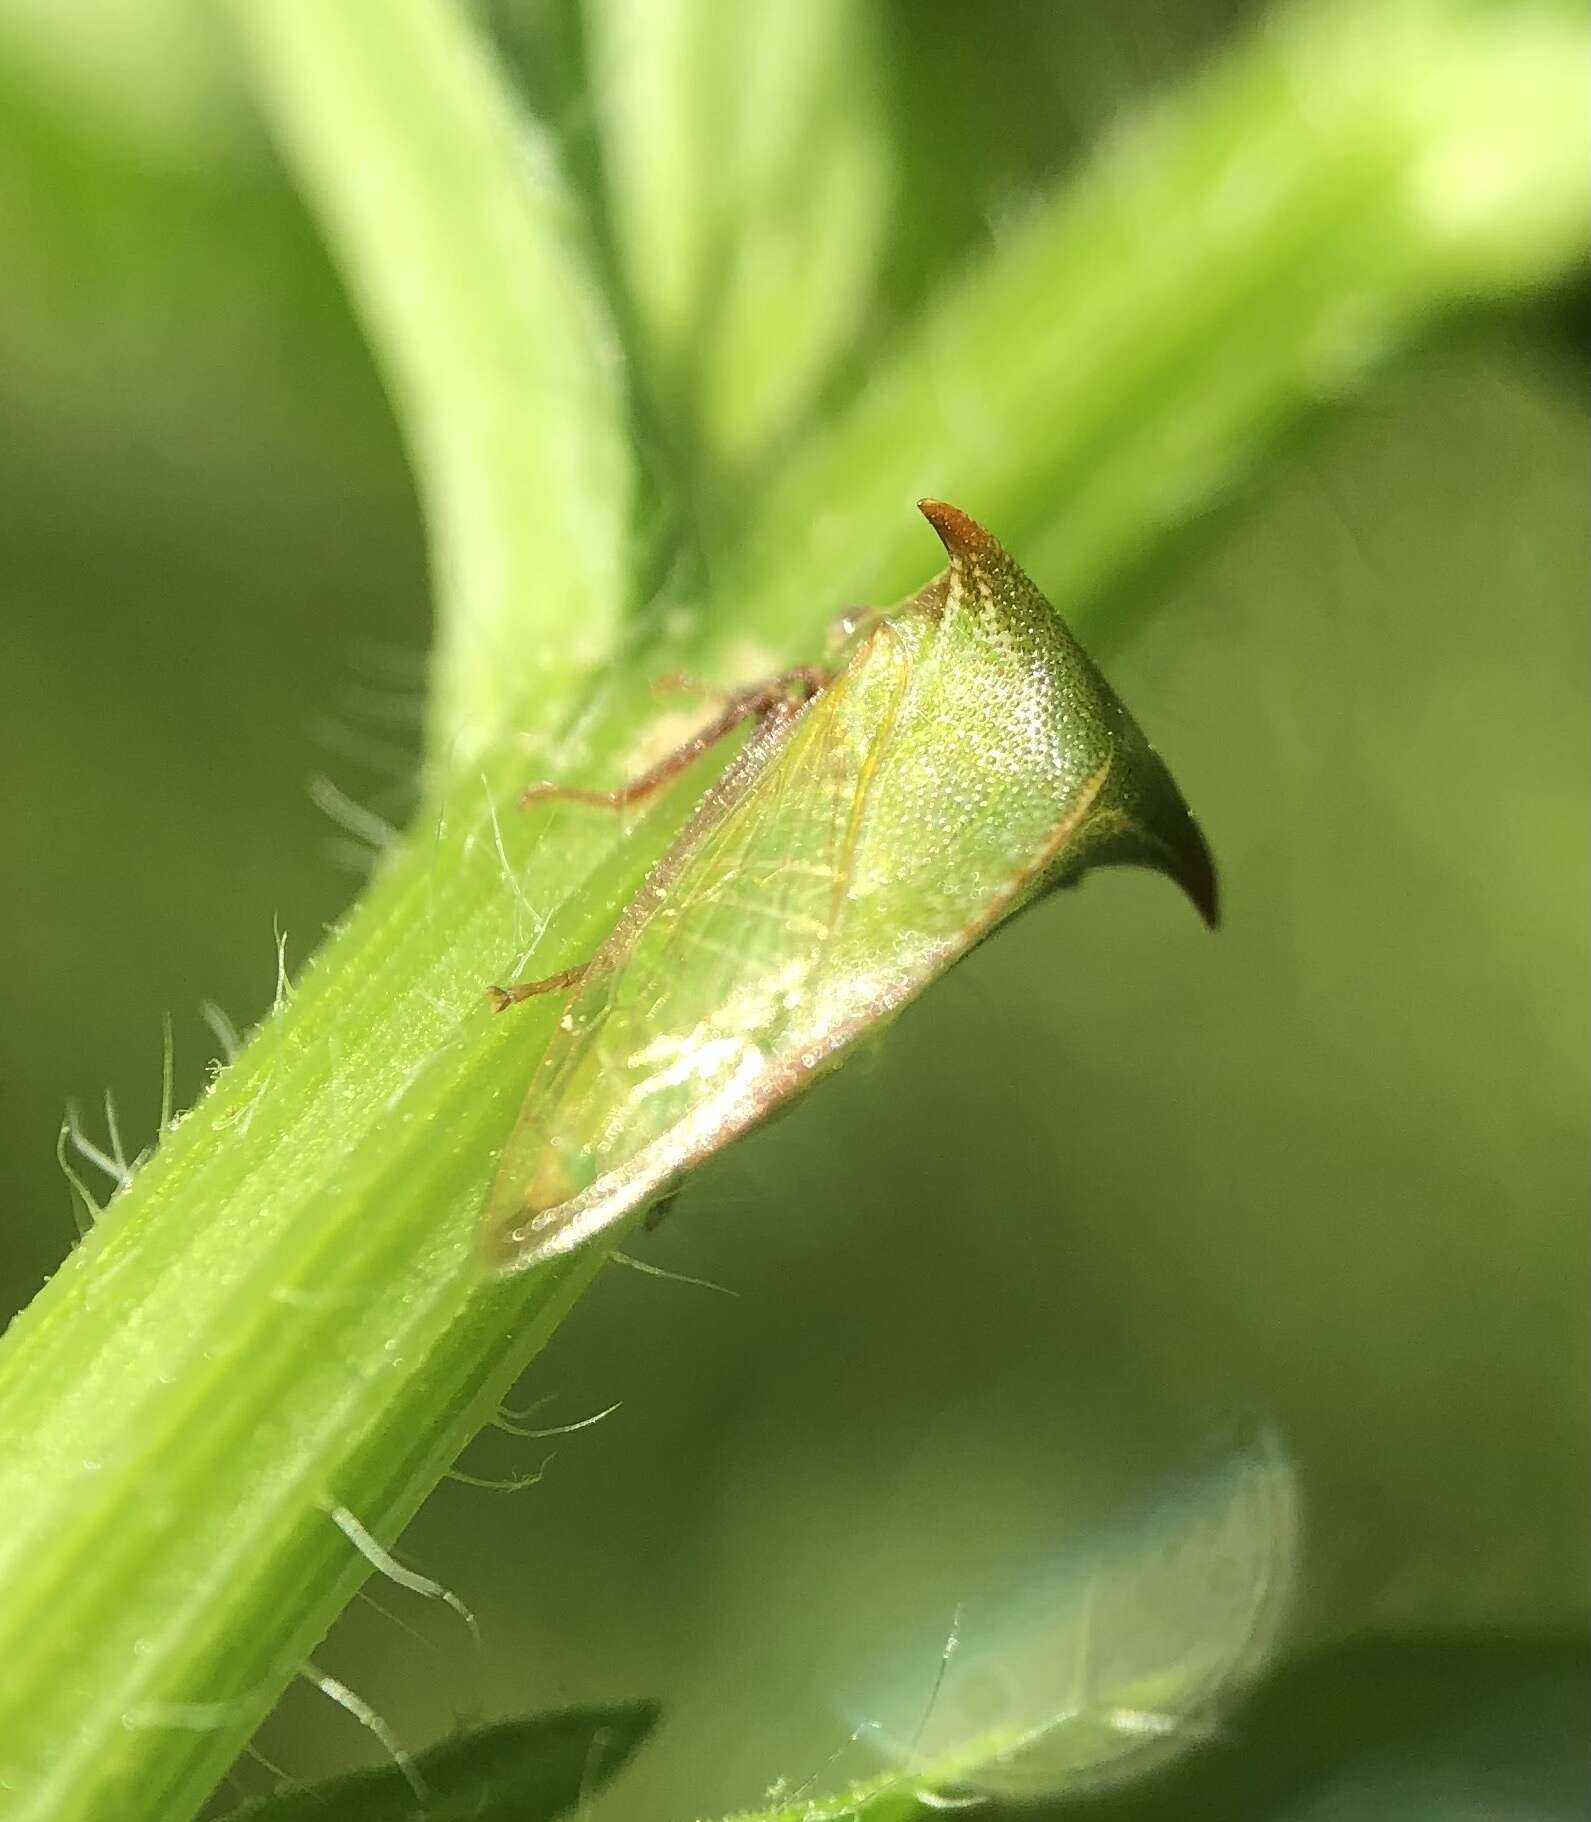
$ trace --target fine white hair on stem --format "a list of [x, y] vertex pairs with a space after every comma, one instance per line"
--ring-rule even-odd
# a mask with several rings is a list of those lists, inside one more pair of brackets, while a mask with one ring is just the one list
[[273, 918], [273, 930], [276, 952], [276, 974], [272, 1010], [277, 1013], [286, 1005], [291, 997], [291, 988], [286, 957], [288, 940], [286, 931], [277, 920]]
[[341, 1504], [330, 1504], [322, 1508], [353, 1545], [375, 1570], [396, 1585], [426, 1598], [441, 1601], [465, 1622], [478, 1649], [480, 1643], [480, 1632], [475, 1616], [457, 1595], [438, 1581], [406, 1567], [382, 1547], [351, 1510]]
[[[909, 1743], [891, 1736], [879, 1721], [867, 1718], [858, 1723], [850, 1739], [854, 1741], [871, 1734], [881, 1749], [900, 1763], [903, 1777], [910, 1781], [933, 1774], [922, 1762], [922, 1741], [943, 1693], [951, 1665], [962, 1644], [963, 1609], [959, 1601], [954, 1607], [923, 1708]], [[950, 1810], [968, 1807], [987, 1801], [984, 1795], [945, 1794], [913, 1783], [912, 1797], [925, 1808]]]
[[542, 1440], [570, 1434], [594, 1426], [620, 1408], [621, 1400], [616, 1402], [588, 1417], [565, 1424], [533, 1428], [511, 1420], [518, 1416], [530, 1415], [530, 1411], [515, 1413], [502, 1406], [491, 1420], [495, 1427], [519, 1438], [531, 1440]]
[[412, 1639], [428, 1652], [440, 1655], [441, 1649], [438, 1643], [391, 1608], [379, 1601], [369, 1591], [367, 1586], [356, 1591], [355, 1599]]
[[[486, 775], [482, 772], [481, 779], [496, 852], [504, 879], [516, 904], [517, 911], [522, 911], [529, 922], [532, 943], [538, 943], [545, 929], [547, 919], [536, 911], [526, 897], [515, 870], [511, 864], [506, 850], [496, 804]], [[515, 943], [522, 941], [525, 934], [516, 915]]]
[[707, 1279], [673, 1271], [639, 1259], [617, 1250], [609, 1252], [608, 1261], [626, 1267], [643, 1275], [715, 1292], [728, 1297], [739, 1297], [740, 1293], [735, 1289]]
[[397, 839], [398, 831], [391, 823], [374, 811], [358, 803], [323, 773], [310, 780], [309, 791], [311, 801], [368, 853], [378, 856], [385, 853]]
[[159, 1137], [163, 1137], [172, 1128], [174, 1116], [175, 1082], [174, 1034], [171, 1014], [168, 1010], [162, 1016], [162, 1060]]
[[220, 1047], [223, 1061], [229, 1064], [235, 1060], [241, 1048], [241, 1038], [234, 1023], [217, 1001], [206, 999], [200, 1002], [198, 1009], [201, 1017]]
[[322, 1671], [311, 1661], [306, 1661], [298, 1674], [346, 1711], [375, 1737], [403, 1776], [421, 1805], [429, 1806], [432, 1794], [389, 1725], [373, 1707], [340, 1680]]
[[474, 1489], [498, 1492], [518, 1492], [534, 1486], [540, 1483], [553, 1457], [549, 1455], [536, 1471], [520, 1475], [497, 1478], [478, 1476], [456, 1467], [446, 1470], [445, 1478]]
[[107, 1087], [104, 1092], [103, 1101], [110, 1152], [116, 1166], [117, 1172], [124, 1185], [130, 1178], [132, 1173], [125, 1154], [112, 1090]]
[[341, 871], [352, 874], [363, 880], [371, 878], [383, 857], [362, 844], [346, 839], [335, 839], [326, 844], [323, 851], [327, 859]]
[[871, 1723], [864, 1721], [857, 1725], [835, 1750], [798, 1785], [787, 1793], [787, 1800], [791, 1803], [801, 1800], [823, 1774], [827, 1771], [870, 1729]]
[[119, 1138], [112, 1138], [113, 1151], [108, 1152], [90, 1140], [82, 1130], [75, 1103], [69, 1103], [66, 1112], [66, 1129], [72, 1146], [80, 1156], [108, 1176], [119, 1190], [130, 1181], [131, 1174], [124, 1159], [119, 1157]]
[[941, 1651], [933, 1683], [909, 1749], [911, 1758], [917, 1757], [925, 1731], [940, 1697], [951, 1662], [960, 1645], [962, 1611], [959, 1602], [952, 1612], [950, 1625]]
[[243, 1754], [265, 1769], [267, 1773], [278, 1780], [277, 1791], [303, 1788], [302, 1781], [267, 1756], [252, 1741], [244, 1745]]
[[72, 1138], [70, 1113], [63, 1117], [58, 1134], [56, 1150], [57, 1161], [72, 1193], [72, 1211], [74, 1223], [80, 1238], [86, 1234], [102, 1211], [102, 1205], [94, 1198], [67, 1155], [67, 1147]]

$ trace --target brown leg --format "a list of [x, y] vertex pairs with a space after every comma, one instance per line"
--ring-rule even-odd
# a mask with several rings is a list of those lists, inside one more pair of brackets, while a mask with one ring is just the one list
[[575, 966], [535, 981], [517, 983], [511, 987], [491, 986], [485, 990], [495, 1012], [501, 1012], [509, 1006], [543, 994], [560, 992], [578, 986], [589, 970], [590, 963]]
[[567, 800], [618, 810], [645, 799], [681, 773], [698, 757], [748, 719], [761, 719], [797, 698], [805, 701], [828, 683], [831, 673], [822, 666], [804, 666], [787, 671], [766, 682], [730, 695], [721, 713], [688, 741], [646, 771], [612, 791], [595, 791], [549, 783], [532, 784], [520, 797], [521, 807], [548, 800]]
[[[787, 671], [765, 682], [728, 696], [721, 713], [695, 736], [657, 764], [615, 791], [599, 792], [550, 784], [531, 785], [521, 796], [521, 806], [552, 799], [576, 801], [617, 809], [646, 798], [689, 766], [700, 755], [746, 720], [793, 714], [798, 703], [812, 697], [830, 680], [831, 673], [821, 666], [804, 666]], [[501, 1012], [509, 1006], [540, 995], [565, 991], [578, 986], [589, 970], [589, 961], [535, 981], [486, 989], [494, 1011]], [[679, 686], [687, 680], [671, 677], [665, 685]]]

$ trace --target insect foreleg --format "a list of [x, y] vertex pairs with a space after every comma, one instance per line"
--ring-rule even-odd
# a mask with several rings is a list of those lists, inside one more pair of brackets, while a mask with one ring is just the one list
[[486, 991], [494, 1011], [500, 1012], [509, 1006], [540, 995], [559, 992], [576, 987], [583, 981], [592, 964], [587, 962], [534, 981], [518, 983], [506, 988], [496, 985], [488, 987]]
[[719, 714], [689, 740], [648, 769], [614, 790], [597, 791], [551, 783], [534, 783], [520, 796], [521, 807], [549, 800], [575, 801], [618, 810], [647, 798], [747, 720], [762, 720], [790, 705], [816, 694], [830, 679], [830, 672], [823, 666], [801, 666], [730, 696]]

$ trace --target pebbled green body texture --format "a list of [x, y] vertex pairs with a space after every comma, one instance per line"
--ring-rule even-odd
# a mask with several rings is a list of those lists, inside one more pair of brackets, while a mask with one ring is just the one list
[[571, 1249], [666, 1193], [683, 1173], [796, 1095], [1018, 908], [1100, 864], [1158, 867], [1180, 883], [1212, 926], [1217, 915], [1214, 871], [1204, 840], [1163, 763], [1047, 601], [993, 537], [957, 508], [927, 500], [920, 507], [949, 551], [949, 567], [901, 606], [864, 616], [837, 672], [803, 704], [768, 715], [631, 903], [576, 988], [534, 1078], [487, 1204], [484, 1241], [493, 1269], [514, 1272]]

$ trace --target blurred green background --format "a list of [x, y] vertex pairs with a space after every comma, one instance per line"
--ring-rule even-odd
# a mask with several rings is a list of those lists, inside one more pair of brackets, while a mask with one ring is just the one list
[[[547, 1424], [623, 1401], [606, 1422], [561, 1441], [540, 1485], [511, 1495], [445, 1484], [404, 1543], [481, 1614], [485, 1645], [390, 1589], [377, 1595], [421, 1636], [358, 1604], [320, 1656], [416, 1746], [463, 1719], [645, 1694], [664, 1699], [665, 1727], [600, 1810], [618, 1819], [707, 1814], [818, 1770], [916, 1658], [925, 1691], [955, 1606], [1019, 1599], [1089, 1522], [1262, 1422], [1276, 1426], [1300, 1474], [1306, 1540], [1290, 1667], [1235, 1724], [1201, 1813], [1325, 1816], [1585, 1813], [1584, 1757], [1568, 1749], [1585, 1670], [1587, 1045], [1585, 393], [1577, 301], [1462, 326], [1262, 477], [1109, 662], [1113, 678], [1175, 767], [1223, 866], [1228, 925], [1213, 942], [1159, 881], [1108, 876], [1027, 916], [924, 999], [879, 1051], [699, 1176], [644, 1256], [736, 1296], [611, 1269], [526, 1382]], [[71, 1206], [53, 1154], [68, 1101], [102, 1143], [107, 1088], [135, 1150], [158, 1118], [162, 1017], [172, 1018], [180, 1106], [219, 1050], [202, 1001], [247, 1027], [271, 1002], [278, 928], [296, 965], [358, 890], [357, 853], [323, 808], [329, 789], [400, 825], [409, 806], [429, 633], [423, 541], [394, 425], [333, 274], [253, 114], [225, 36], [179, 1], [94, 9], [9, 0], [0, 9], [0, 945], [0, 1305], [18, 1309], [71, 1245]], [[1144, 94], [1189, 68], [1254, 9], [1174, 0], [967, 7], [899, 3], [885, 14], [907, 173], [875, 332]], [[299, 1688], [261, 1736], [269, 1757], [304, 1780], [377, 1755], [346, 1715]], [[587, 124], [538, 56], [544, 19], [505, 5], [491, 21], [577, 149]], [[536, 1467], [545, 1448], [489, 1433], [464, 1466], [490, 1478]]]

